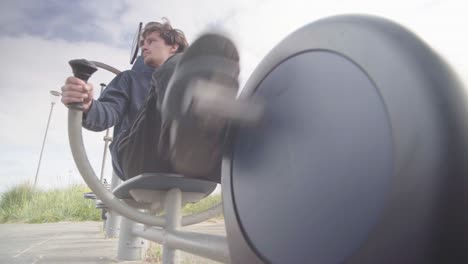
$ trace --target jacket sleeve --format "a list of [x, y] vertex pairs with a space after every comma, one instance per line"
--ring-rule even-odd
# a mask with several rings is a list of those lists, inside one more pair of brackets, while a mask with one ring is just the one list
[[113, 126], [121, 121], [125, 113], [127, 112], [130, 98], [129, 99], [130, 93], [129, 94], [130, 86], [130, 79], [127, 72], [122, 72], [113, 79], [108, 85], [101, 95], [98, 100], [94, 100], [89, 110], [83, 117], [82, 125], [87, 129], [93, 131], [102, 131]]

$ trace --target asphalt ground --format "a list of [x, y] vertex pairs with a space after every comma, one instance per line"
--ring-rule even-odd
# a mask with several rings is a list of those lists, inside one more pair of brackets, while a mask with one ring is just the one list
[[[116, 259], [117, 251], [118, 239], [105, 239], [103, 229], [102, 222], [61, 222], [57, 223], [35, 224], [0, 224], [0, 263], [22, 264], [61, 263], [73, 264], [104, 263], [148, 263], [143, 261], [132, 261], [120, 262]], [[224, 222], [208, 221], [188, 228], [186, 230], [216, 234], [225, 234]]]

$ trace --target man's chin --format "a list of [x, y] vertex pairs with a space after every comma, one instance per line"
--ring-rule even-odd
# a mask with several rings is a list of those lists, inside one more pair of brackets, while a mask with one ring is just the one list
[[143, 60], [144, 64], [149, 65], [151, 65], [151, 58], [147, 56], [143, 58]]

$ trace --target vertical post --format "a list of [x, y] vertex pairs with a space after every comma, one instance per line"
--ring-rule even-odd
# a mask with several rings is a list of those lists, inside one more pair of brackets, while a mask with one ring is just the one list
[[142, 225], [135, 222], [125, 217], [122, 217], [121, 223], [119, 240], [117, 256], [118, 260], [137, 261], [142, 259], [146, 249], [146, 243], [147, 243], [144, 239], [137, 236], [133, 234], [132, 230], [138, 225]]
[[[109, 142], [113, 140], [111, 139], [113, 138], [109, 137], [109, 133], [110, 129], [108, 129], [106, 130], [106, 134], [104, 137], [105, 145], [104, 143], [103, 157], [101, 167], [100, 181], [102, 182], [104, 173], [105, 165], [107, 154]], [[103, 91], [106, 85], [107, 84], [101, 83], [100, 85], [101, 87], [100, 93], [101, 95]]]
[[39, 160], [38, 164], [34, 181], [34, 187], [36, 187], [37, 181], [43, 154], [44, 149], [48, 131], [49, 126], [53, 110], [53, 108], [60, 95], [61, 95], [60, 92], [54, 91], [50, 91], [51, 99], [51, 106], [49, 114], [47, 123], [44, 137], [41, 149]]
[[[164, 206], [166, 221], [165, 232], [170, 234], [180, 229], [181, 224], [181, 220], [182, 194], [180, 189], [175, 188], [168, 191], [165, 198]], [[178, 250], [175, 249], [163, 243], [162, 259], [162, 264], [168, 264], [179, 263]]]
[[54, 104], [55, 103], [51, 103], [51, 106], [47, 123], [44, 137], [41, 149], [39, 160], [36, 172], [34, 183], [34, 187], [35, 187], [37, 183], [38, 175], [39, 172], [44, 149], [45, 143], [47, 136], [49, 125], [51, 117]]
[[[120, 229], [119, 230], [121, 219], [122, 217], [116, 212], [110, 208], [109, 207], [105, 228], [105, 233], [107, 238], [112, 238], [117, 237], [118, 234]], [[120, 184], [120, 180], [115, 173], [114, 171], [112, 174], [111, 189], [113, 190]]]

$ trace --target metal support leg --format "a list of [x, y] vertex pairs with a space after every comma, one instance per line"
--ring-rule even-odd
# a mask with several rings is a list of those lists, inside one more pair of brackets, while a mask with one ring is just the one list
[[[172, 189], [167, 192], [165, 201], [164, 206], [166, 220], [166, 224], [165, 228], [167, 233], [172, 233], [180, 228], [181, 224], [181, 218], [182, 194], [180, 189]], [[178, 250], [174, 249], [165, 243], [163, 245], [162, 258], [163, 256], [162, 263], [167, 264], [179, 263]]]
[[121, 216], [119, 215], [114, 211], [108, 211], [107, 214], [107, 218], [105, 228], [105, 234], [106, 238], [114, 238], [118, 236], [120, 230]]
[[120, 260], [127, 260], [132, 261], [141, 260], [145, 252], [146, 248], [147, 241], [137, 236], [132, 233], [133, 228], [139, 225], [142, 225], [124, 217], [122, 217], [121, 224], [119, 241], [117, 258]]
[[[107, 214], [107, 218], [105, 226], [105, 234], [106, 238], [113, 238], [118, 236], [120, 228], [121, 216], [114, 211], [109, 208]], [[113, 190], [119, 185], [121, 181], [115, 173], [113, 171], [111, 185], [111, 190]]]

